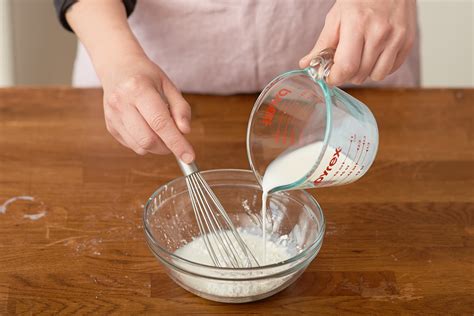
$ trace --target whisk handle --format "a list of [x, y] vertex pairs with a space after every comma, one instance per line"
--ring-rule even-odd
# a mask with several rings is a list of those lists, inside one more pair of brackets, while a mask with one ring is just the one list
[[198, 168], [196, 164], [193, 162], [189, 164], [185, 163], [179, 159], [177, 159], [178, 164], [180, 168], [185, 176], [188, 176], [194, 173], [198, 172]]

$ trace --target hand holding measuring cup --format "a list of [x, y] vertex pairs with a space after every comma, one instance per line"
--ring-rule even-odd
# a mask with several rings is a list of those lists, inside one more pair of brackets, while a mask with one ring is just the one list
[[340, 85], [349, 81], [355, 84], [361, 84], [369, 78], [375, 81], [380, 81], [400, 67], [408, 55], [415, 40], [416, 34], [416, 0], [365, 0], [361, 1], [347, 0], [337, 0], [327, 15], [324, 26], [314, 47], [310, 53], [301, 59], [300, 64], [301, 69], [307, 67], [312, 59], [318, 52], [327, 47], [338, 47], [334, 58], [335, 63], [327, 82], [331, 85]]
[[336, 87], [330, 88], [325, 81], [333, 63], [334, 49], [324, 49], [305, 69], [292, 71], [280, 75], [267, 85], [258, 98], [251, 113], [247, 133], [247, 153], [251, 167], [264, 190], [268, 192], [339, 185], [354, 182], [365, 174], [375, 159], [378, 146], [378, 129], [374, 116], [366, 105]]

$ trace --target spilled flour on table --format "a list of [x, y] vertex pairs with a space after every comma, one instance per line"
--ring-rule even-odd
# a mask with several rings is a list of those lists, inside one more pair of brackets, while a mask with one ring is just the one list
[[35, 221], [45, 216], [48, 213], [45, 211], [40, 212], [35, 214], [24, 214], [24, 216], [22, 217]]
[[[5, 214], [10, 204], [20, 200], [27, 201], [32, 201], [30, 202], [36, 201], [34, 197], [30, 196], [16, 196], [8, 199], [2, 204], [0, 206], [0, 214]], [[24, 213], [23, 218], [35, 221], [43, 217], [47, 214], [47, 211], [43, 209], [40, 212], [32, 214], [25, 214]], [[40, 207], [44, 208], [44, 203], [40, 201]]]
[[13, 197], [7, 200], [1, 205], [0, 206], [0, 214], [5, 214], [9, 205], [19, 200], [34, 201], [34, 197], [30, 196], [15, 196], [17, 197]]

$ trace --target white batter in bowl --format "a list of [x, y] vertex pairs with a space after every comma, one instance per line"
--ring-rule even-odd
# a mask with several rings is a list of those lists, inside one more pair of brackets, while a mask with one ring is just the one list
[[[303, 191], [294, 190], [270, 195], [266, 220], [266, 264], [259, 267], [238, 269], [213, 267], [195, 220], [184, 177], [174, 180], [159, 188], [150, 198], [145, 206], [144, 219], [145, 233], [149, 247], [165, 268], [169, 276], [178, 284], [192, 293], [211, 300], [223, 302], [238, 303], [253, 301], [268, 297], [284, 289], [295, 281], [316, 256], [322, 244], [325, 224], [322, 210], [312, 196]], [[260, 213], [262, 192], [252, 172], [245, 170], [209, 170], [201, 173], [217, 195], [242, 237], [259, 261], [263, 263], [262, 220]]]

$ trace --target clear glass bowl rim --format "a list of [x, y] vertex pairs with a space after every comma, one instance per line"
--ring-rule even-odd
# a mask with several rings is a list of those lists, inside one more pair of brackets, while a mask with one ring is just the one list
[[[172, 180], [161, 186], [149, 197], [144, 207], [143, 220], [146, 239], [159, 249], [159, 250], [178, 262], [181, 262], [194, 267], [209, 269], [213, 271], [239, 272], [252, 271], [264, 271], [284, 266], [295, 262], [310, 254], [308, 257], [311, 258], [310, 252], [321, 244], [325, 231], [325, 217], [319, 204], [313, 196], [303, 190], [295, 190], [304, 195], [313, 205], [306, 209], [312, 212], [310, 217], [314, 219], [316, 217], [313, 208], [318, 212], [321, 219], [321, 228], [317, 237], [311, 244], [298, 254], [286, 260], [276, 263], [268, 265], [256, 267], [242, 268], [219, 267], [202, 264], [194, 262], [176, 255], [160, 246], [154, 239], [148, 226], [146, 219], [151, 203], [156, 196], [168, 186], [170, 186], [179, 181], [185, 181], [183, 176]], [[210, 169], [212, 170], [201, 171], [202, 174], [234, 172], [254, 175], [251, 170], [239, 169]], [[151, 251], [163, 261], [167, 265], [183, 270], [183, 267], [177, 267], [177, 265], [158, 254], [155, 250], [150, 247]], [[256, 186], [259, 186], [258, 182], [255, 178]], [[191, 271], [187, 271], [188, 273], [195, 274]]]

